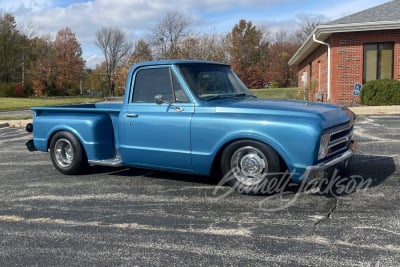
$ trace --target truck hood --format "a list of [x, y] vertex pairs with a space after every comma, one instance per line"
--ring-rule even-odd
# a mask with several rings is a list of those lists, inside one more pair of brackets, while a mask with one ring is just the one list
[[216, 112], [220, 112], [242, 114], [254, 114], [287, 117], [294, 117], [298, 118], [319, 120], [322, 125], [321, 126], [326, 129], [336, 125], [346, 123], [355, 118], [354, 115], [349, 109], [332, 104], [306, 101], [288, 100], [276, 100], [257, 98], [247, 98], [249, 97], [240, 99], [217, 101], [216, 106]]

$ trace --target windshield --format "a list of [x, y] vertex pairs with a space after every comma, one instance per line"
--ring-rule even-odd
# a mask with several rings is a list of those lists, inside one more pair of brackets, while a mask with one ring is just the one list
[[252, 94], [249, 90], [235, 74], [229, 66], [212, 64], [180, 64], [179, 68], [183, 76], [193, 92], [199, 98], [205, 100], [211, 100], [219, 98], [232, 97], [252, 96]]

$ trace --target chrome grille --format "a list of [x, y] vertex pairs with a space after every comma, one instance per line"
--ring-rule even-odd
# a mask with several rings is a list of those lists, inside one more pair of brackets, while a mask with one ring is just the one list
[[328, 146], [328, 153], [326, 156], [327, 158], [347, 149], [352, 139], [353, 124], [347, 124], [343, 125], [333, 128], [326, 133], [330, 136]]

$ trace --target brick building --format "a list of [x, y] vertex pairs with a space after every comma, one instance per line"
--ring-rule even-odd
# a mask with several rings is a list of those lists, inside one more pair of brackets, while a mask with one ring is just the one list
[[345, 105], [359, 100], [352, 94], [356, 84], [361, 85], [370, 80], [383, 79], [400, 79], [400, 0], [395, 0], [339, 19], [326, 24], [317, 26], [308, 38], [289, 61], [289, 65], [296, 65], [298, 69], [298, 85], [311, 100], [321, 100]]

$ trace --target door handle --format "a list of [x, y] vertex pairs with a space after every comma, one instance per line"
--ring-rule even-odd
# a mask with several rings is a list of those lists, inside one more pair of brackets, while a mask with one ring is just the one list
[[137, 118], [140, 116], [137, 114], [126, 114], [125, 117], [130, 118]]

